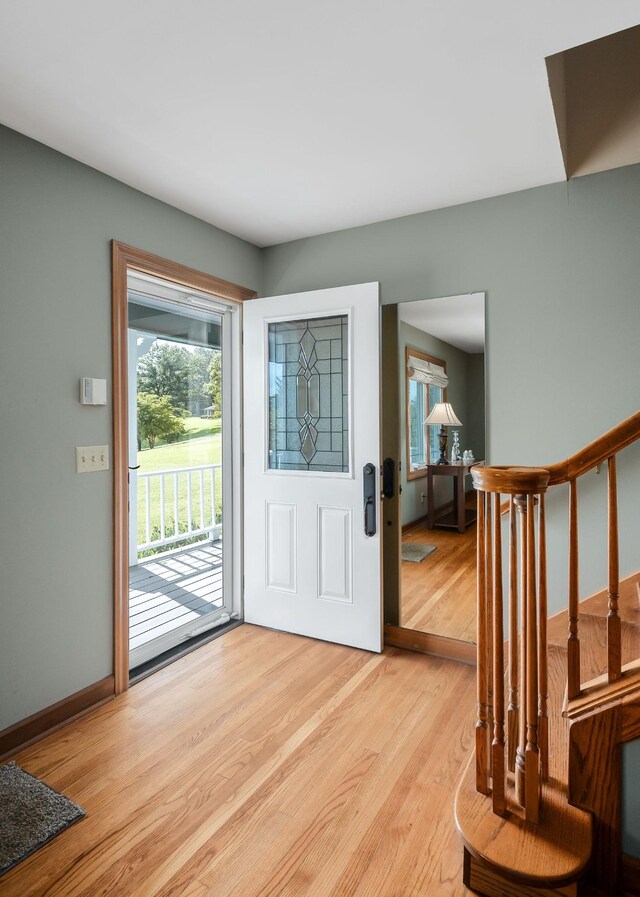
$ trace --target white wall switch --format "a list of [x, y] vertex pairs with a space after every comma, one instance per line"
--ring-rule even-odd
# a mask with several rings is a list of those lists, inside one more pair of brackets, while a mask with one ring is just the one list
[[100, 471], [109, 469], [109, 445], [91, 446], [76, 447], [76, 473]]
[[107, 387], [105, 379], [89, 378], [81, 378], [80, 383], [80, 403], [87, 405], [106, 405], [107, 399]]

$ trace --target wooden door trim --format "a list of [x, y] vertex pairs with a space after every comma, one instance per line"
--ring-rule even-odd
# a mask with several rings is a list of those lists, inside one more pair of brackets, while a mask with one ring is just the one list
[[0, 763], [17, 752], [41, 740], [60, 728], [101, 706], [114, 698], [114, 676], [109, 676], [37, 712], [0, 732]]
[[474, 666], [477, 666], [477, 644], [434, 634], [393, 625], [385, 624], [384, 629], [384, 643], [388, 646], [437, 656]]
[[240, 302], [257, 297], [256, 292], [203, 272], [182, 265], [120, 242], [112, 240], [112, 336], [113, 456], [114, 554], [113, 568], [114, 584], [114, 671], [115, 695], [127, 690], [129, 683], [128, 640], [128, 494], [127, 483], [128, 459], [128, 383], [127, 360], [128, 352], [127, 271], [133, 270], [157, 277], [231, 301]]

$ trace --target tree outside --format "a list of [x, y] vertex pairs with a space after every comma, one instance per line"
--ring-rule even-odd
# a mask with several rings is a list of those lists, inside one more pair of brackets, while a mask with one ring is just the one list
[[211, 380], [209, 371], [212, 355], [219, 354], [208, 348], [202, 347], [197, 347], [190, 353], [189, 364], [189, 407], [192, 412], [200, 414], [204, 408], [211, 404]]
[[190, 350], [183, 346], [167, 341], [158, 340], [152, 347], [138, 362], [137, 370], [138, 390], [143, 393], [152, 394], [161, 397], [168, 396], [175, 410], [181, 409], [199, 415], [206, 406], [214, 405], [214, 416], [220, 416], [221, 408], [221, 350], [204, 347], [197, 347]]
[[213, 415], [217, 417], [221, 417], [222, 407], [222, 369], [221, 367], [222, 355], [221, 351], [214, 351], [211, 357], [208, 370], [209, 380], [209, 392], [211, 403], [213, 406]]
[[[158, 471], [183, 471], [187, 468], [220, 465], [222, 452], [221, 420], [222, 392], [221, 350], [202, 346], [192, 347], [158, 338], [149, 351], [138, 360], [137, 371], [138, 466], [140, 474]], [[177, 508], [178, 532], [185, 532], [185, 540], [175, 543], [176, 548], [195, 540], [187, 535], [190, 520], [193, 529], [197, 528], [202, 507], [207, 520], [213, 512], [217, 521], [221, 520], [222, 470], [218, 467], [191, 476], [181, 472], [177, 480], [167, 477], [162, 493], [159, 479], [137, 480], [137, 514], [138, 544], [145, 542], [147, 519], [149, 523], [151, 539], [159, 538], [162, 516], [170, 532], [175, 525], [175, 514]], [[144, 556], [165, 551], [165, 545], [143, 551]]]
[[137, 368], [138, 389], [140, 393], [153, 394], [159, 397], [168, 397], [174, 409], [188, 409], [190, 393], [190, 353], [185, 347], [158, 340], [147, 353], [139, 360]]
[[137, 398], [138, 447], [140, 451], [142, 440], [147, 439], [150, 449], [154, 448], [157, 439], [175, 435], [176, 437], [186, 431], [182, 417], [174, 409], [168, 396], [159, 396], [146, 392], [139, 392]]

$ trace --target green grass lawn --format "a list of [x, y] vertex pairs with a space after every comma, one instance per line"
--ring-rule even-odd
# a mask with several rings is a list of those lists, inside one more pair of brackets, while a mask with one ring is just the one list
[[[167, 441], [159, 437], [156, 442], [156, 448], [163, 447], [168, 444], [179, 444], [185, 441], [203, 436], [217, 434], [221, 433], [221, 422], [220, 418], [205, 419], [193, 416], [183, 419], [183, 423], [186, 431], [177, 441], [175, 439]], [[149, 450], [146, 441], [143, 441], [146, 450]]]
[[[222, 456], [222, 440], [220, 422], [203, 420], [199, 418], [189, 418], [184, 421], [191, 438], [184, 441], [138, 452], [139, 473], [215, 464], [220, 464]], [[152, 478], [150, 482], [150, 522], [153, 538], [158, 538], [161, 519], [160, 496], [160, 478]], [[166, 535], [173, 534], [175, 517], [174, 478], [166, 476], [164, 502]], [[188, 519], [188, 497], [187, 474], [180, 474], [178, 481], [178, 511], [179, 531], [183, 530]], [[200, 527], [200, 473], [192, 473], [191, 478], [191, 500], [190, 513], [193, 529]], [[138, 480], [138, 542], [142, 545], [146, 540], [146, 492], [144, 480]], [[204, 472], [204, 513], [207, 524], [211, 519], [211, 472]], [[221, 471], [216, 471], [216, 521], [220, 522], [222, 499]]]
[[188, 434], [189, 438], [194, 438], [212, 434], [221, 433], [221, 421], [219, 418], [205, 419], [198, 417], [189, 417], [184, 420], [185, 428]]
[[141, 472], [147, 472], [210, 464], [221, 464], [222, 440], [221, 433], [212, 435], [199, 437], [183, 442], [157, 447], [151, 450], [144, 450], [138, 453], [137, 457]]

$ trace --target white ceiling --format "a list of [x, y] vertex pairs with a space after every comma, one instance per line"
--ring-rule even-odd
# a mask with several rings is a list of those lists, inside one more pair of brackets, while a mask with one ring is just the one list
[[477, 353], [484, 352], [485, 340], [485, 294], [482, 292], [448, 297], [399, 303], [398, 308], [399, 319], [468, 353]]
[[115, 0], [103, 4], [77, 0], [5, 0], [0, 5], [0, 122], [260, 246], [473, 200], [563, 179], [563, 167], [546, 77], [544, 57], [640, 22], [639, 0], [534, 0], [454, 0], [325, 0], [321, 3], [296, 0]]

